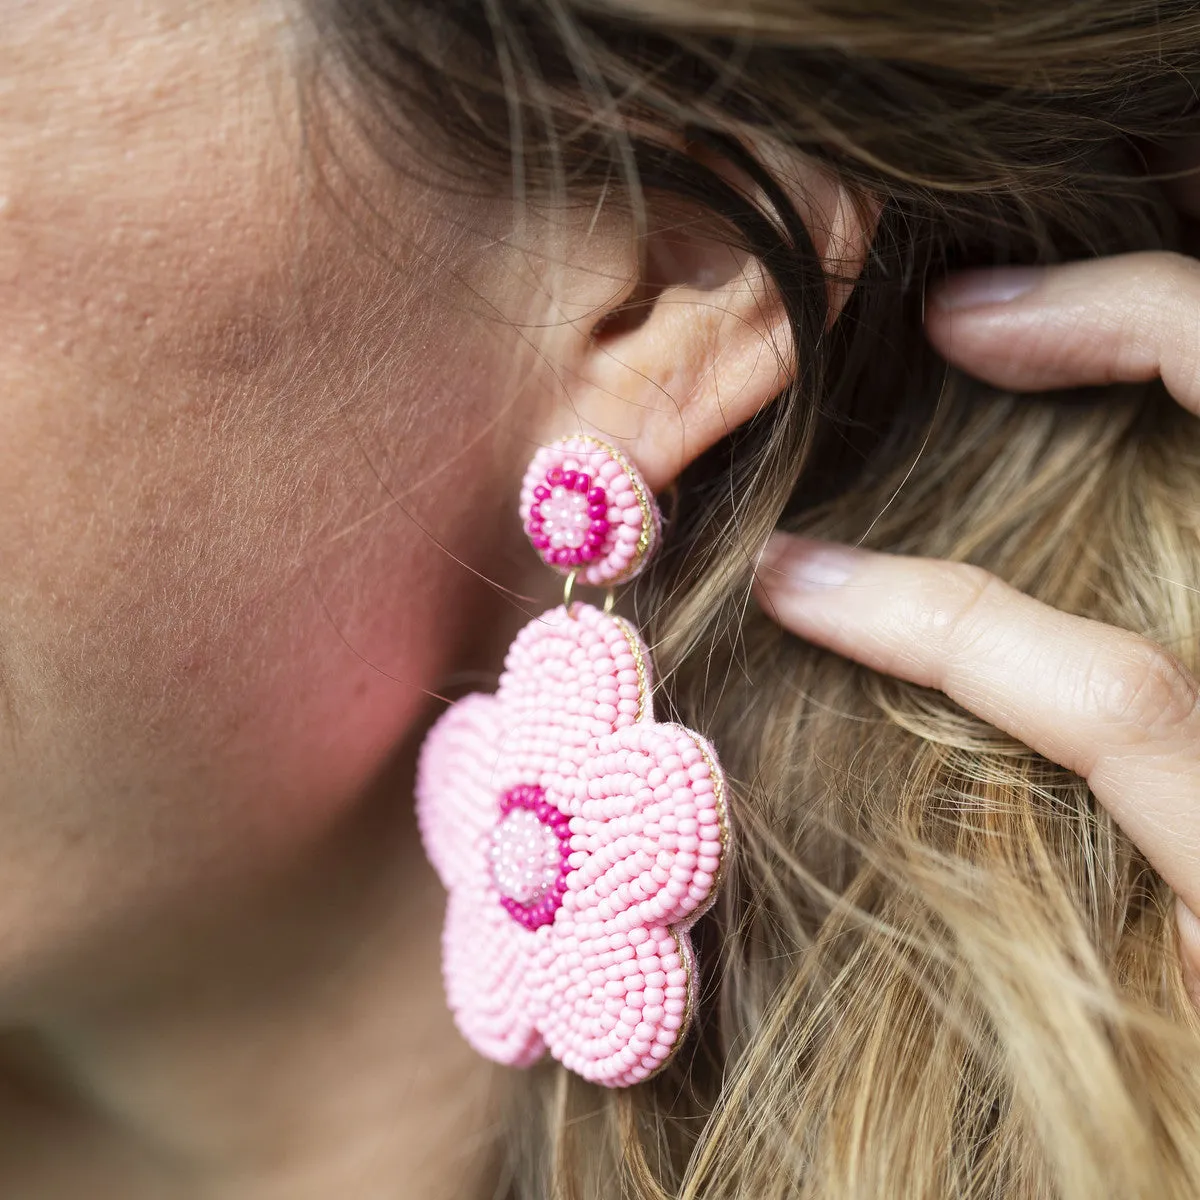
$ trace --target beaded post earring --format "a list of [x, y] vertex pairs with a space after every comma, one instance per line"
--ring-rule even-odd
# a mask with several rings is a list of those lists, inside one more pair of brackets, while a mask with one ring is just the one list
[[575, 581], [606, 588], [631, 579], [644, 567], [660, 538], [660, 517], [653, 497], [633, 465], [613, 447], [587, 437], [571, 437], [539, 450], [523, 481], [520, 512], [527, 535], [545, 562], [565, 576], [564, 603], [525, 625], [510, 646], [496, 695], [471, 695], [453, 705], [435, 724], [421, 750], [416, 792], [419, 824], [426, 851], [449, 893], [443, 937], [443, 968], [448, 1000], [461, 1033], [479, 1052], [503, 1064], [528, 1067], [547, 1053], [589, 1081], [617, 1088], [645, 1080], [662, 1068], [685, 1037], [696, 1001], [696, 972], [689, 928], [715, 899], [729, 838], [724, 779], [713, 749], [698, 733], [652, 718], [650, 654], [629, 621], [570, 598]]

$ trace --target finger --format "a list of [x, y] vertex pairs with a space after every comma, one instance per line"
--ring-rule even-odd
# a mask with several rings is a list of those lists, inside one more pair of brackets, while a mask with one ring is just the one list
[[1147, 380], [1160, 376], [1178, 403], [1200, 414], [1200, 262], [1181, 255], [1154, 251], [1045, 268], [1017, 268], [970, 272], [952, 278], [931, 291], [925, 314], [928, 335], [935, 348], [951, 363], [998, 386], [1023, 391]]
[[1183, 901], [1177, 901], [1175, 908], [1182, 969], [1182, 974], [1192, 1000], [1196, 1006], [1200, 1008], [1200, 920]]
[[792, 631], [880, 671], [939, 690], [990, 723], [1086, 779], [1098, 799], [1190, 908], [1200, 911], [1200, 709], [1196, 680], [1160, 646], [1132, 633], [1060, 612], [1015, 590], [980, 569], [962, 564], [874, 553], [777, 535], [760, 564], [757, 587], [765, 610]]

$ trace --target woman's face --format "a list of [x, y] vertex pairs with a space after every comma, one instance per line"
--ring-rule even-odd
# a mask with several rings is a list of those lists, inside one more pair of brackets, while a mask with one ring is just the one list
[[[296, 75], [301, 23], [259, 1], [18, 0], [5, 6], [0, 52], [0, 886], [0, 1017], [12, 1021], [85, 984], [84, 963], [100, 946], [110, 969], [159, 923], [236, 891], [284, 865], [335, 823], [408, 733], [469, 642], [479, 590], [459, 560], [484, 571], [505, 563], [511, 520], [505, 486], [524, 466], [490, 441], [511, 334], [499, 323], [472, 318], [452, 277], [471, 274], [461, 208], [390, 176], [388, 262], [332, 199], [340, 169], [317, 170]], [[333, 129], [328, 142], [354, 161], [354, 135]]]

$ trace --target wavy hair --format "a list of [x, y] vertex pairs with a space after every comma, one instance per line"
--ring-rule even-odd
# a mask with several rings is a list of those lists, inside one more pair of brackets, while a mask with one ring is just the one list
[[[322, 42], [349, 71], [373, 124], [435, 145], [448, 173], [543, 203], [627, 202], [660, 193], [701, 206], [767, 268], [790, 316], [797, 376], [770, 406], [686, 471], [664, 553], [638, 591], [670, 706], [720, 747], [731, 777], [737, 849], [721, 902], [696, 928], [705, 972], [697, 1030], [668, 1070], [638, 1089], [606, 1093], [550, 1065], [513, 1080], [503, 1188], [520, 1199], [984, 1200], [1200, 1197], [1200, 1024], [1181, 981], [1169, 890], [1080, 781], [932, 692], [881, 677], [783, 634], [747, 602], [754, 553], [773, 527], [977, 564], [1058, 608], [1144, 632], [1200, 668], [1200, 425], [1174, 408], [1157, 385], [1035, 398], [1007, 395], [950, 371], [927, 349], [920, 326], [926, 281], [947, 269], [1172, 247], [1179, 232], [1145, 161], [1168, 133], [1196, 127], [1200, 14], [1192, 0], [995, 0], [405, 0], [311, 0]], [[807, 230], [777, 175], [745, 147], [759, 143], [826, 162], [856, 194], [883, 205], [866, 266], [840, 319], [828, 331], [825, 277]], [[717, 154], [755, 184], [752, 196], [710, 166]]]

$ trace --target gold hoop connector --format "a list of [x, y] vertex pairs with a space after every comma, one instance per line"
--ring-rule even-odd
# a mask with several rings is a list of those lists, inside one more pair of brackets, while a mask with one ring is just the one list
[[610, 616], [615, 606], [616, 594], [615, 589], [608, 588], [603, 608], [603, 613]]
[[564, 583], [563, 596], [563, 604], [569, 616], [571, 611], [572, 596], [576, 579], [578, 574], [578, 570], [572, 570], [567, 576]]

